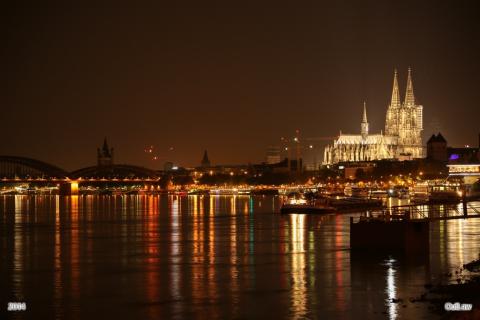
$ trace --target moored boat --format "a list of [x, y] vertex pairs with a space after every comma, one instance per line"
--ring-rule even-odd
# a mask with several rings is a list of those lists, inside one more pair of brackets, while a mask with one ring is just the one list
[[280, 210], [280, 213], [285, 214], [293, 213], [304, 214], [328, 214], [337, 212], [335, 208], [321, 205], [298, 204], [283, 204]]
[[320, 202], [313, 198], [307, 199], [304, 194], [296, 192], [288, 195], [287, 201], [283, 204], [280, 210], [281, 215], [282, 214], [296, 213], [303, 214], [325, 214], [334, 213], [336, 210], [332, 207]]

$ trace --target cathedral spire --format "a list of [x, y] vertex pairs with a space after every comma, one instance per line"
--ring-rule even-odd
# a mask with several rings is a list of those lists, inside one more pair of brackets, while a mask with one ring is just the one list
[[399, 106], [401, 105], [400, 98], [398, 83], [397, 75], [397, 71], [395, 68], [394, 73], [394, 77], [392, 95], [391, 102], [391, 106]]
[[366, 106], [366, 102], [364, 102], [363, 111], [363, 117], [361, 125], [361, 134], [363, 138], [367, 138], [365, 137], [368, 136], [368, 126], [367, 117]]
[[363, 117], [362, 121], [363, 123], [367, 123], [367, 118], [366, 107], [366, 103], [364, 100], [363, 111]]
[[204, 153], [201, 163], [201, 166], [204, 167], [210, 167], [211, 165], [210, 161], [208, 157], [207, 150], [205, 150]]
[[107, 138], [105, 137], [104, 139], [103, 146], [102, 148], [104, 152], [108, 153], [109, 149], [108, 147]]
[[97, 148], [97, 162], [98, 166], [109, 166], [113, 165], [113, 157], [114, 149], [109, 147], [107, 142], [107, 138], [105, 136], [104, 140], [103, 145], [101, 148]]
[[407, 106], [413, 106], [415, 105], [415, 101], [413, 89], [413, 85], [411, 75], [411, 69], [409, 66], [408, 71], [407, 86], [404, 104]]

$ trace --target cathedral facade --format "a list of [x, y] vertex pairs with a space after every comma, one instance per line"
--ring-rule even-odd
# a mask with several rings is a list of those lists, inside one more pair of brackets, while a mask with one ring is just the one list
[[409, 67], [406, 92], [404, 102], [401, 102], [398, 84], [397, 73], [395, 70], [394, 77], [392, 95], [391, 101], [387, 109], [385, 125], [385, 133], [373, 134], [369, 134], [369, 125], [367, 119], [366, 106], [364, 102], [363, 115], [360, 134], [340, 134], [333, 144], [325, 147], [324, 154], [324, 164], [328, 165], [340, 162], [370, 161], [374, 160], [391, 159], [410, 159], [423, 157], [422, 139], [421, 135], [423, 128], [423, 106], [416, 104], [413, 89], [413, 84], [411, 74], [411, 70]]

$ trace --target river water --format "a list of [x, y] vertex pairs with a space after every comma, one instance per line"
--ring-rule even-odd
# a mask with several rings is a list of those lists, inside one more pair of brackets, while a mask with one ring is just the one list
[[[480, 219], [439, 221], [431, 224], [430, 253], [419, 257], [406, 257], [402, 255], [362, 254], [350, 253], [349, 245], [349, 215], [278, 215], [281, 199], [277, 196], [169, 196], [165, 195], [93, 196], [0, 196], [0, 317], [47, 319], [104, 319], [108, 317], [135, 319], [245, 319], [249, 318], [274, 319], [334, 318], [345, 319], [430, 319], [441, 316], [430, 311], [427, 303], [412, 303], [407, 300], [425, 292], [424, 284], [456, 280], [443, 275], [476, 258], [480, 252]], [[26, 302], [27, 311], [7, 312], [7, 302]], [[403, 299], [403, 303], [392, 303], [391, 299]]]

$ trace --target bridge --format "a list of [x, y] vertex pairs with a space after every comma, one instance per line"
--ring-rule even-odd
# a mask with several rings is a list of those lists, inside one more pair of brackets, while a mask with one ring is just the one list
[[0, 156], [0, 177], [10, 178], [21, 177], [48, 177], [63, 178], [67, 177], [68, 173], [64, 170], [58, 167], [48, 163], [38, 160], [30, 158], [14, 156]]
[[79, 185], [104, 186], [110, 184], [135, 185], [158, 185], [160, 182], [160, 175], [156, 171], [146, 168], [132, 165], [122, 164], [114, 164], [106, 166], [92, 166], [69, 172], [51, 164], [38, 160], [30, 158], [14, 156], [0, 156], [0, 183], [4, 185], [13, 184], [26, 184], [38, 186], [54, 186], [59, 187], [61, 194], [70, 194], [78, 192]]

